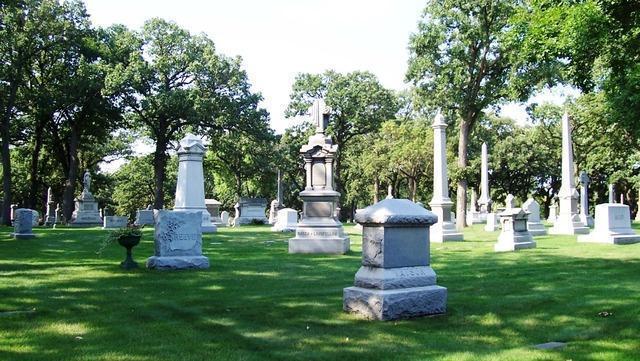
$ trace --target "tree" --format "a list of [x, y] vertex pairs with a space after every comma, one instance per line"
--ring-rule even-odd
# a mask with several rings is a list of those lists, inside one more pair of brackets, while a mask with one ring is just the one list
[[395, 94], [381, 85], [376, 77], [371, 73], [358, 71], [346, 74], [341, 74], [330, 70], [320, 74], [299, 74], [293, 85], [289, 105], [286, 112], [286, 117], [301, 116], [306, 114], [314, 99], [323, 98], [331, 109], [330, 122], [327, 131], [333, 138], [338, 147], [336, 158], [335, 182], [337, 191], [344, 194], [344, 185], [345, 181], [342, 177], [344, 154], [348, 149], [355, 137], [377, 131], [383, 122], [394, 118], [399, 106]]
[[467, 186], [466, 168], [468, 164], [469, 135], [486, 108], [510, 96], [507, 85], [509, 76], [512, 69], [512, 59], [515, 48], [506, 38], [509, 33], [508, 21], [510, 17], [519, 6], [519, 2], [503, 0], [447, 0], [429, 2], [426, 8], [417, 33], [411, 35], [410, 46], [411, 55], [406, 79], [415, 85], [420, 105], [431, 110], [440, 108], [448, 119], [455, 120], [458, 128], [458, 165], [461, 176], [457, 181], [457, 225], [459, 229], [465, 226]]
[[246, 73], [240, 68], [241, 62], [240, 58], [232, 59], [216, 54], [213, 42], [204, 35], [193, 35], [173, 23], [158, 18], [147, 21], [137, 39], [139, 47], [129, 63], [120, 67], [109, 79], [111, 87], [124, 90], [127, 94], [119, 99], [129, 111], [129, 119], [135, 127], [143, 130], [155, 143], [153, 159], [155, 189], [154, 208], [162, 208], [164, 204], [164, 184], [169, 150], [187, 130], [205, 133], [213, 139], [228, 130], [251, 132], [251, 121], [256, 118], [267, 119], [266, 111], [256, 108], [262, 96], [250, 92]]

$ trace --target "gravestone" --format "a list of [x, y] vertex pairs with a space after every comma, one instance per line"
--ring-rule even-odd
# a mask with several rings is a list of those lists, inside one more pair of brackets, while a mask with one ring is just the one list
[[55, 212], [55, 217], [54, 226], [55, 228], [55, 225], [65, 223], [63, 213], [59, 202], [58, 204], [57, 202]]
[[497, 214], [492, 212], [491, 212], [487, 214], [486, 223], [484, 230], [488, 232], [493, 232], [500, 228], [499, 225], [499, 218]]
[[466, 225], [471, 226], [474, 224], [480, 224], [486, 222], [486, 213], [481, 213], [477, 206], [477, 198], [476, 193], [474, 189], [471, 190], [471, 199], [470, 206], [467, 212]]
[[202, 220], [202, 211], [181, 211], [155, 210], [155, 222], [154, 237], [155, 249], [154, 256], [148, 258], [147, 263], [147, 268], [164, 270], [171, 269], [198, 269], [209, 268], [209, 259], [202, 255], [202, 234], [201, 230]]
[[217, 226], [222, 223], [222, 221], [220, 215], [220, 206], [223, 204], [215, 199], [205, 199], [205, 203], [206, 209], [209, 214], [211, 218], [211, 222], [215, 224]]
[[586, 172], [582, 171], [580, 175], [581, 190], [580, 191], [580, 210], [579, 217], [584, 226], [589, 227], [594, 227], [594, 221], [592, 217], [589, 213], [588, 191], [588, 187], [590, 180]]
[[438, 220], [435, 214], [406, 199], [385, 199], [356, 214], [356, 221], [363, 225], [362, 265], [355, 275], [354, 286], [343, 289], [343, 309], [348, 312], [353, 312], [370, 319], [389, 320], [435, 314], [446, 313], [447, 289], [436, 284], [436, 275], [430, 264], [429, 228]]
[[343, 254], [349, 251], [350, 245], [350, 240], [344, 232], [342, 225], [338, 218], [339, 209], [338, 204], [340, 193], [334, 190], [334, 163], [338, 147], [334, 145], [330, 136], [325, 135], [325, 130], [328, 124], [330, 112], [322, 100], [316, 100], [310, 110], [314, 122], [316, 126], [316, 133], [310, 137], [307, 144], [302, 146], [300, 152], [305, 162], [305, 189], [298, 194], [303, 201], [302, 214], [297, 228], [295, 237], [290, 239], [288, 245], [288, 253], [324, 253]]
[[98, 204], [94, 197], [90, 191], [91, 179], [90, 172], [86, 170], [83, 177], [83, 190], [80, 197], [75, 199], [75, 209], [72, 215], [70, 225], [74, 227], [85, 227], [102, 226], [103, 222], [99, 212]]
[[557, 205], [556, 203], [552, 203], [549, 207], [549, 215], [547, 219], [548, 222], [553, 223], [556, 221], [557, 215]]
[[280, 168], [277, 171], [277, 197], [271, 203], [268, 222], [272, 225], [276, 223], [278, 219], [278, 211], [284, 208], [282, 192], [282, 182]]
[[498, 242], [494, 246], [494, 250], [497, 252], [501, 252], [514, 251], [520, 249], [531, 248], [535, 248], [536, 244], [527, 228], [527, 223], [528, 213], [520, 208], [513, 208], [511, 209], [507, 209], [499, 214], [502, 230], [498, 238]]
[[128, 223], [128, 217], [122, 216], [105, 216], [104, 218], [103, 229], [107, 229], [122, 228], [127, 227]]
[[187, 134], [184, 138], [180, 140], [179, 147], [177, 151], [179, 162], [174, 207], [173, 211], [182, 212], [189, 212], [200, 211], [202, 219], [201, 231], [205, 233], [212, 233], [217, 231], [216, 227], [212, 222], [211, 217], [205, 205], [204, 184], [203, 161], [205, 150], [202, 139], [192, 134]]
[[434, 133], [434, 166], [433, 197], [429, 204], [433, 213], [437, 215], [437, 223], [433, 225], [429, 228], [431, 242], [436, 242], [440, 243], [450, 241], [463, 241], [463, 234], [457, 230], [455, 225], [451, 219], [451, 210], [453, 203], [449, 197], [448, 188], [449, 190], [447, 169], [446, 146], [446, 130], [447, 124], [443, 116], [439, 112], [434, 119], [432, 126]]
[[152, 210], [145, 209], [143, 210], [137, 210], [136, 213], [136, 218], [134, 224], [134, 225], [139, 226], [154, 225], [154, 211]]
[[238, 203], [237, 202], [238, 208], [237, 213], [240, 213], [234, 220], [234, 226], [240, 226], [240, 225], [256, 223], [267, 224], [268, 220], [265, 215], [265, 211], [267, 206], [267, 200], [263, 198], [253, 198], [241, 197]]
[[562, 184], [558, 196], [560, 201], [559, 212], [553, 227], [549, 231], [550, 234], [568, 235], [579, 234], [585, 234], [589, 232], [589, 228], [583, 225], [578, 214], [577, 205], [578, 193], [575, 187], [574, 175], [573, 150], [571, 136], [571, 126], [569, 117], [566, 112], [562, 118]]
[[31, 210], [32, 212], [32, 226], [35, 227], [39, 226], [40, 216], [39, 212], [35, 210]]
[[46, 226], [52, 226], [56, 222], [55, 220], [56, 216], [55, 211], [56, 211], [55, 207], [55, 203], [53, 199], [52, 190], [50, 186], [47, 191], [46, 215], [45, 217], [44, 224]]
[[229, 212], [227, 211], [222, 211], [220, 215], [221, 223], [221, 224], [226, 226], [227, 225], [229, 224]]
[[14, 210], [14, 223], [13, 221], [14, 228], [14, 232], [10, 235], [17, 239], [27, 239], [36, 237], [32, 230], [33, 224], [33, 213], [31, 209], [18, 208]]
[[523, 204], [522, 208], [525, 212], [529, 213], [527, 221], [527, 226], [529, 233], [533, 236], [547, 235], [546, 229], [540, 219], [540, 207], [539, 203], [532, 198], [530, 198]]
[[615, 195], [614, 184], [608, 184], [608, 203], [613, 204], [615, 203]]
[[596, 205], [595, 224], [594, 230], [587, 235], [578, 236], [578, 242], [606, 243], [609, 244], [628, 244], [640, 242], [640, 237], [631, 227], [629, 206], [622, 204], [613, 204], [608, 203]]
[[291, 232], [295, 231], [297, 227], [298, 217], [298, 211], [290, 208], [284, 208], [277, 211], [277, 220], [271, 230], [275, 232]]

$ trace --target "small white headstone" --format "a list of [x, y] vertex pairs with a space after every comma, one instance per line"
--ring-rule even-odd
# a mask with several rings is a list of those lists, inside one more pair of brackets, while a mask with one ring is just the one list
[[107, 229], [122, 228], [126, 227], [128, 224], [128, 217], [122, 216], [105, 216], [104, 218], [103, 229]]
[[277, 220], [271, 230], [277, 232], [290, 232], [295, 231], [297, 227], [298, 217], [298, 213], [296, 210], [289, 208], [285, 208], [277, 211]]
[[629, 206], [622, 204], [615, 204], [608, 203], [597, 205], [595, 215], [595, 225], [594, 229], [590, 234], [578, 236], [578, 242], [587, 242], [616, 244], [627, 244], [640, 242], [640, 237], [631, 227]]
[[532, 236], [544, 235], [548, 234], [547, 233], [546, 229], [540, 220], [540, 205], [533, 198], [529, 198], [523, 205], [523, 210], [529, 213], [527, 224], [529, 232]]

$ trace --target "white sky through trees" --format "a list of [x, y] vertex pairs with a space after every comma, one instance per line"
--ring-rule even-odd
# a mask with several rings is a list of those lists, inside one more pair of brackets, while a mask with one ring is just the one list
[[[288, 103], [292, 84], [297, 74], [302, 72], [319, 73], [330, 68], [342, 73], [362, 69], [374, 73], [385, 87], [397, 90], [407, 87], [404, 81], [409, 53], [408, 48], [410, 34], [417, 30], [417, 23], [426, 4], [425, 0], [198, 0], [84, 0], [94, 25], [107, 26], [118, 23], [138, 31], [145, 21], [153, 17], [160, 17], [174, 22], [193, 33], [205, 32], [214, 42], [218, 51], [228, 56], [241, 56], [253, 90], [261, 93], [265, 99], [261, 105], [270, 112], [271, 126], [279, 133], [293, 124], [294, 120], [284, 119], [284, 111]], [[527, 121], [523, 106], [511, 104], [502, 107], [502, 114], [522, 122]], [[536, 100], [561, 102], [560, 92], [546, 93]]]

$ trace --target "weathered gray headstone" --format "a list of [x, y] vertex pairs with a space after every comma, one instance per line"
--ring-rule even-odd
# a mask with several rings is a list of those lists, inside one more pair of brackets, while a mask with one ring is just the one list
[[103, 229], [107, 229], [120, 228], [126, 227], [128, 224], [128, 217], [122, 216], [105, 216], [104, 218]]
[[32, 230], [33, 224], [33, 213], [31, 209], [18, 208], [14, 210], [14, 231], [11, 235], [17, 239], [26, 239], [36, 237]]
[[513, 208], [511, 209], [507, 209], [499, 214], [502, 230], [498, 238], [498, 242], [494, 246], [494, 250], [497, 252], [504, 252], [527, 248], [535, 248], [536, 244], [527, 228], [527, 223], [528, 213], [520, 208]]
[[234, 220], [234, 225], [237, 226], [254, 223], [268, 224], [268, 220], [265, 215], [267, 204], [267, 200], [263, 198], [253, 198], [241, 197], [237, 203], [238, 207], [237, 212], [240, 214]]
[[155, 213], [155, 227], [154, 231], [155, 241], [155, 249], [154, 256], [148, 258], [147, 263], [147, 268], [158, 269], [172, 269], [209, 268], [209, 259], [202, 255], [202, 233], [201, 229], [202, 221], [202, 212], [156, 210]]
[[584, 226], [590, 227], [594, 227], [594, 222], [593, 218], [589, 213], [588, 187], [590, 180], [586, 172], [582, 171], [580, 175], [581, 190], [580, 191], [580, 212], [579, 217]]
[[447, 289], [436, 284], [436, 274], [430, 266], [429, 228], [437, 221], [437, 216], [407, 199], [385, 199], [356, 214], [356, 221], [363, 225], [362, 265], [356, 274], [354, 287], [345, 288], [343, 292], [343, 307], [345, 311], [357, 313], [369, 319], [388, 320], [421, 316], [446, 312]]
[[154, 211], [152, 210], [137, 210], [136, 213], [136, 218], [134, 224], [137, 226], [154, 225]]

